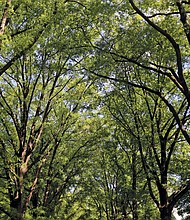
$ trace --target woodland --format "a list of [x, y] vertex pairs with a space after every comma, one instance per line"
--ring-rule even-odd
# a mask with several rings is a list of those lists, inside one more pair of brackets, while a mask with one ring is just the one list
[[189, 73], [190, 61], [190, 1], [176, 0], [64, 0], [0, 0], [0, 219], [9, 220], [50, 220], [175, 220], [174, 209], [185, 220], [190, 219], [190, 77]]

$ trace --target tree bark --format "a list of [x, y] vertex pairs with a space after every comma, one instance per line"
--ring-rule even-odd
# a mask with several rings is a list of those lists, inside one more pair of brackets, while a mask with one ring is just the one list
[[10, 8], [11, 2], [11, 0], [7, 0], [3, 14], [2, 19], [1, 17], [0, 28], [0, 35], [3, 35], [5, 31], [5, 29], [8, 23], [8, 12]]
[[15, 198], [12, 200], [10, 205], [11, 211], [11, 220], [23, 220], [22, 204], [21, 199], [21, 195], [19, 195], [18, 198], [15, 199]]
[[134, 195], [134, 197], [132, 203], [132, 210], [133, 220], [138, 220], [138, 214], [137, 209], [138, 211], [138, 205], [136, 196], [137, 184], [137, 177], [136, 162], [136, 152], [133, 152], [132, 159], [132, 188]]
[[160, 210], [160, 216], [161, 220], [171, 220], [172, 213], [172, 209], [169, 208], [165, 206], [166, 207], [161, 207]]

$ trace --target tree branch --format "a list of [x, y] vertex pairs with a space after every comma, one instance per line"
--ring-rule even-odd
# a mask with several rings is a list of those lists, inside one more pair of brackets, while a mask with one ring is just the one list
[[169, 109], [170, 111], [173, 115], [183, 135], [188, 143], [190, 144], [190, 137], [188, 133], [184, 127], [182, 122], [179, 117], [178, 114], [172, 104], [169, 103], [169, 102], [163, 95], [160, 91], [157, 91], [144, 85], [142, 85], [136, 84], [130, 81], [128, 81], [124, 79], [119, 79], [111, 77], [104, 75], [102, 75], [93, 71], [90, 71], [90, 72], [99, 77], [100, 77], [111, 80], [119, 82], [130, 85], [131, 86], [138, 88], [143, 89], [149, 92], [158, 96], [166, 105]]
[[181, 1], [177, 1], [177, 4], [176, 2], [180, 15], [180, 19], [183, 25], [185, 34], [186, 34], [187, 39], [190, 45], [190, 26], [187, 21], [187, 14], [184, 7], [183, 7], [182, 3], [179, 2]]
[[176, 205], [176, 202], [180, 200], [180, 198], [182, 198], [190, 189], [190, 183], [188, 180], [186, 184], [181, 186], [178, 191], [173, 193], [169, 198], [168, 200], [169, 202], [169, 206], [174, 207], [175, 203]]
[[183, 73], [182, 61], [180, 48], [179, 46], [171, 35], [165, 30], [164, 30], [157, 25], [148, 18], [139, 8], [135, 5], [133, 0], [129, 0], [130, 3], [132, 7], [147, 23], [153, 28], [165, 37], [171, 43], [173, 48], [175, 51], [176, 55], [176, 59], [178, 71], [178, 75], [180, 80], [180, 84], [181, 84], [185, 92], [185, 96], [186, 96], [190, 104], [190, 96], [189, 92], [188, 87], [184, 78]]
[[[8, 25], [8, 14], [11, 4], [11, 0], [7, 0], [4, 10], [3, 15], [1, 19], [0, 28], [0, 36], [4, 34], [6, 26]], [[1, 43], [0, 41], [0, 45], [1, 47]]]
[[[161, 15], [167, 16], [174, 15], [178, 14], [177, 15], [181, 13], [177, 12], [171, 12], [165, 13], [159, 12], [161, 13], [156, 13], [146, 17], [151, 18], [158, 16], [163, 16]], [[190, 13], [189, 11], [185, 13]]]
[[33, 47], [33, 46], [37, 41], [40, 37], [44, 30], [47, 26], [47, 25], [48, 24], [44, 25], [44, 28], [38, 32], [36, 36], [34, 37], [32, 42], [26, 47], [21, 51], [14, 56], [11, 60], [0, 69], [0, 76], [9, 68], [13, 65], [14, 62], [24, 55], [27, 51]]

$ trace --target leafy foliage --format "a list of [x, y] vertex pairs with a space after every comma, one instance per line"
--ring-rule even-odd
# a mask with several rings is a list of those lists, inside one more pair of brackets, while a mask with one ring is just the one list
[[189, 190], [189, 148], [190, 140], [189, 127], [190, 87], [189, 72], [189, 52], [190, 36], [189, 15], [190, 5], [188, 1], [133, 1], [103, 0], [91, 1], [23, 0], [19, 1], [3, 0], [0, 4], [0, 119], [0, 179], [0, 217], [14, 219], [83, 219], [158, 219], [159, 214], [162, 220], [171, 219], [172, 208], [177, 207], [180, 214], [188, 212]]

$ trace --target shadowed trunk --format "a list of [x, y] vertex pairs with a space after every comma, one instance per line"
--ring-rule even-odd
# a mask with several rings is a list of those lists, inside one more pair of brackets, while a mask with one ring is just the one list
[[163, 207], [161, 208], [160, 209], [160, 216], [161, 220], [171, 220], [172, 213], [172, 209], [171, 209], [167, 207]]

